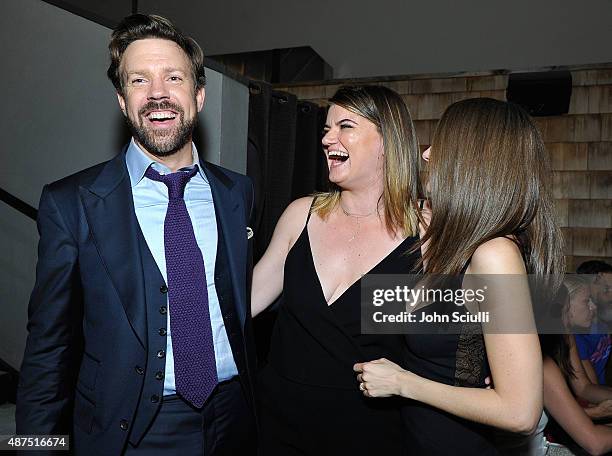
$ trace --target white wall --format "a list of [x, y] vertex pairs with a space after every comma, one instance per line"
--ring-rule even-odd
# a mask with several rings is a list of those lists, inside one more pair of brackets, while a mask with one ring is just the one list
[[145, 13], [156, 12], [169, 17], [200, 41], [208, 55], [310, 45], [334, 68], [336, 78], [401, 75], [406, 74], [530, 68], [557, 65], [599, 63], [612, 61], [612, 0], [576, 0], [365, 0], [338, 1], [318, 0], [263, 0], [257, 1], [231, 0], [208, 2], [193, 0], [138, 0], [139, 11]]
[[[6, 0], [2, 2], [4, 20], [0, 32], [0, 53], [3, 57], [1, 78], [5, 114], [0, 125], [1, 144], [0, 149], [0, 187], [36, 207], [44, 184], [113, 157], [129, 138], [117, 104], [113, 86], [106, 77], [109, 29], [39, 0]], [[27, 303], [34, 280], [37, 236], [34, 223], [0, 201], [0, 307], [2, 314], [0, 321], [0, 358], [18, 369], [24, 345]], [[199, 119], [198, 148], [205, 158], [243, 173], [246, 169], [246, 157], [248, 106], [248, 88], [212, 70], [207, 70], [209, 80], [205, 108]], [[223, 135], [231, 135], [231, 139], [222, 141]], [[233, 122], [222, 122], [229, 117]]]

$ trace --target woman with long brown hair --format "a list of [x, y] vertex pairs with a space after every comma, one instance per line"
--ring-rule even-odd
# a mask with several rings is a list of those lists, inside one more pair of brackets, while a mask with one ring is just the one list
[[[434, 135], [431, 147], [422, 155], [427, 163], [427, 184], [431, 218], [422, 235], [422, 263], [425, 273], [451, 275], [466, 278], [471, 275], [502, 274], [518, 278], [512, 281], [514, 289], [496, 293], [495, 306], [507, 315], [520, 315], [523, 322], [533, 322], [531, 301], [516, 298], [528, 288], [526, 274], [533, 274], [543, 282], [564, 270], [560, 230], [555, 224], [550, 189], [551, 174], [548, 157], [538, 130], [525, 112], [514, 104], [484, 98], [460, 101], [450, 106], [443, 115]], [[410, 334], [406, 336], [409, 352], [406, 370], [385, 358], [355, 365], [363, 395], [370, 397], [402, 396], [413, 400], [403, 410], [412, 454], [497, 454], [493, 438], [493, 427], [517, 433], [529, 434], [534, 430], [542, 414], [542, 359], [537, 335], [530, 325], [514, 328], [514, 334], [475, 333], [472, 326], [466, 324], [465, 329], [452, 334]], [[489, 375], [493, 380], [492, 388], [486, 388], [485, 379]], [[553, 277], [550, 286], [554, 289], [560, 280]]]
[[[589, 283], [584, 277], [577, 275], [567, 275], [556, 300], [561, 312], [564, 324], [569, 334], [545, 334], [540, 336], [540, 340], [544, 362], [544, 407], [550, 419], [547, 433], [554, 441], [570, 447], [578, 446], [593, 455], [605, 454], [612, 451], [612, 428], [604, 424], [594, 424], [593, 419], [609, 419], [612, 415], [612, 389], [606, 386], [591, 383], [580, 360], [572, 331], [574, 329], [583, 330], [590, 326], [596, 310], [589, 299], [590, 291]], [[593, 405], [583, 409], [576, 397], [589, 400]], [[567, 451], [566, 454], [574, 454]]]
[[269, 363], [260, 375], [259, 390], [260, 405], [261, 453], [265, 455], [309, 455], [382, 454], [390, 456], [404, 454], [404, 435], [398, 399], [374, 401], [363, 398], [356, 388], [352, 368], [360, 359], [384, 356], [403, 363], [405, 348], [402, 335], [363, 335], [360, 323], [360, 281], [366, 273], [409, 273], [418, 258], [405, 256], [418, 242], [417, 198], [419, 157], [414, 128], [406, 105], [398, 94], [382, 86], [341, 87], [331, 99], [322, 141], [329, 169], [330, 191], [294, 201], [282, 215], [266, 253], [253, 270], [252, 312], [255, 316], [283, 292], [283, 297], [272, 336]]

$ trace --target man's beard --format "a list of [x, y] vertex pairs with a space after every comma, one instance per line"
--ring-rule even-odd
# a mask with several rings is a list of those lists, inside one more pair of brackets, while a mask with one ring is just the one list
[[[185, 120], [184, 111], [179, 105], [167, 101], [157, 102], [151, 101], [144, 106], [139, 110], [137, 122], [135, 122], [127, 115], [126, 120], [132, 134], [137, 142], [148, 152], [157, 157], [164, 157], [171, 156], [184, 146], [191, 140], [193, 132], [197, 124], [197, 113], [193, 118]], [[179, 120], [178, 126], [172, 129], [162, 130], [154, 130], [145, 125], [146, 120], [145, 114], [153, 110], [171, 110], [177, 113]]]

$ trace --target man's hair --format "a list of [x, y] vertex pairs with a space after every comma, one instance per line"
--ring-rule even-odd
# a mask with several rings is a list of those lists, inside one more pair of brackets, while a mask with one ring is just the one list
[[592, 260], [581, 263], [578, 267], [576, 271], [579, 274], [589, 274], [608, 273], [612, 273], [612, 265], [609, 264], [603, 261], [596, 260]]
[[163, 17], [155, 15], [134, 14], [124, 18], [113, 31], [109, 45], [110, 63], [107, 75], [119, 93], [123, 95], [123, 78], [121, 72], [121, 60], [125, 51], [130, 44], [138, 40], [150, 38], [166, 39], [175, 43], [185, 52], [189, 59], [191, 65], [193, 78], [196, 88], [204, 87], [206, 81], [203, 52], [197, 42], [190, 37], [186, 36], [167, 19]]
[[[406, 236], [413, 236], [418, 233], [417, 198], [420, 192], [419, 169], [419, 153], [415, 129], [407, 106], [399, 94], [389, 88], [378, 85], [341, 86], [329, 101], [330, 105], [337, 105], [368, 120], [374, 124], [382, 138], [384, 150], [384, 175], [383, 196], [386, 228], [392, 232], [399, 232]], [[312, 210], [324, 218], [339, 204], [341, 190], [336, 184], [330, 184], [330, 191], [318, 194]]]

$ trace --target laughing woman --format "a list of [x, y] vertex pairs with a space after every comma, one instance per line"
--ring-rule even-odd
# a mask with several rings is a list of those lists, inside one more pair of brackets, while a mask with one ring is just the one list
[[331, 100], [322, 142], [329, 168], [330, 192], [297, 200], [288, 207], [279, 221], [268, 249], [254, 269], [252, 303], [254, 316], [284, 292], [272, 338], [268, 366], [261, 372], [259, 390], [260, 402], [261, 454], [268, 456], [373, 454], [400, 455], [405, 452], [403, 427], [397, 399], [367, 400], [354, 386], [353, 366], [358, 360], [385, 357], [401, 363], [406, 354], [402, 335], [362, 335], [360, 323], [360, 281], [365, 273], [409, 273], [415, 265], [416, 258], [403, 255], [418, 243], [416, 205], [419, 157], [414, 130], [407, 108], [399, 95], [382, 86], [341, 87]]
[[[559, 230], [555, 225], [549, 183], [551, 173], [546, 152], [540, 134], [527, 114], [515, 105], [491, 99], [470, 99], [450, 105], [442, 117], [433, 138], [432, 145], [422, 156], [427, 163], [428, 189], [432, 217], [423, 235], [423, 265], [426, 273], [455, 275], [486, 274], [512, 275], [526, 289], [526, 274], [545, 275], [563, 272], [563, 257]], [[383, 359], [354, 365], [361, 390], [368, 397], [402, 396], [413, 400], [403, 410], [408, 438], [412, 445], [410, 454], [439, 455], [497, 454], [498, 450], [493, 442], [493, 427], [527, 435], [535, 429], [542, 414], [542, 361], [537, 333], [525, 333], [524, 328], [510, 328], [515, 334], [474, 333], [467, 328], [457, 334], [406, 335], [409, 354], [405, 370], [393, 362]], [[506, 314], [522, 316], [523, 321], [533, 322], [532, 307], [528, 299], [496, 303]], [[487, 389], [485, 383], [486, 376], [492, 377], [494, 387]]]

